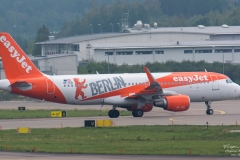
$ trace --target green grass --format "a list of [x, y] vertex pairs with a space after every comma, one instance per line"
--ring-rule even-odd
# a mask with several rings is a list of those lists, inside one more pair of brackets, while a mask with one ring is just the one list
[[[189, 149], [192, 149], [192, 155], [225, 156], [229, 156], [232, 154], [225, 151], [234, 149], [230, 149], [224, 148], [223, 145], [230, 144], [230, 145], [240, 147], [240, 133], [229, 133], [229, 130], [240, 129], [240, 126], [211, 126], [207, 130], [205, 126], [193, 126], [181, 125], [161, 126], [158, 125], [154, 126], [136, 126], [120, 127], [98, 128], [74, 128], [52, 129], [32, 129], [32, 133], [26, 134], [18, 135], [15, 130], [4, 130], [0, 131], [0, 150], [4, 151], [7, 143], [9, 151], [17, 151], [32, 152], [35, 145], [38, 152], [65, 153], [70, 153], [70, 147], [72, 147], [74, 153], [91, 154], [120, 154], [122, 148], [125, 154], [162, 155], [189, 155]], [[236, 149], [240, 150], [240, 148]]]
[[[0, 119], [13, 119], [36, 118], [49, 118], [50, 116], [50, 112], [53, 111], [59, 111], [57, 110], [27, 110], [23, 111], [13, 110], [0, 110]], [[99, 116], [107, 116], [108, 114], [108, 110], [67, 110], [67, 117], [82, 117]], [[127, 116], [131, 115], [131, 112], [122, 110], [120, 113], [121, 116]]]

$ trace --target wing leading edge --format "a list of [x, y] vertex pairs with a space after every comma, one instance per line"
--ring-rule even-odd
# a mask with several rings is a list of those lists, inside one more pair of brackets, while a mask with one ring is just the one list
[[133, 98], [142, 97], [149, 100], [152, 99], [156, 99], [153, 97], [160, 96], [175, 95], [179, 94], [173, 91], [163, 92], [163, 90], [161, 86], [156, 80], [146, 66], [144, 66], [144, 70], [148, 78], [149, 82], [149, 86], [138, 92], [137, 92], [134, 94], [130, 96], [126, 97], [127, 98]]

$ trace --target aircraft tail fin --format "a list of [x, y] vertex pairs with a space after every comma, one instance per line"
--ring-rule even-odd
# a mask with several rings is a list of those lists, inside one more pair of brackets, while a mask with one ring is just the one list
[[33, 63], [30, 59], [24, 52], [11, 36], [9, 33], [4, 32], [0, 32], [0, 55], [2, 59], [2, 61], [6, 76], [7, 79], [15, 79], [20, 76], [27, 76], [31, 77], [32, 76], [36, 76], [43, 75]]

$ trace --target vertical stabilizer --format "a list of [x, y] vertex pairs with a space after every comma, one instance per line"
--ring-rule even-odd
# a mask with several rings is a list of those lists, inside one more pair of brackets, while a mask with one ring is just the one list
[[15, 79], [20, 76], [26, 76], [31, 77], [38, 76], [42, 75], [42, 74], [33, 63], [29, 58], [24, 52], [10, 35], [10, 34], [2, 32], [0, 32], [0, 55], [2, 59], [3, 64], [7, 80], [8, 79]]

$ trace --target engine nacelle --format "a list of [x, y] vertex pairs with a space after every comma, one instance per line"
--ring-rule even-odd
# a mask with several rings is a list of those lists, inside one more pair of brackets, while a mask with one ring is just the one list
[[[152, 104], [145, 104], [145, 105], [141, 107], [141, 108], [143, 112], [148, 112], [152, 110], [153, 106]], [[136, 109], [137, 109], [137, 105], [134, 105], [127, 108], [128, 111], [132, 111]]]
[[190, 103], [190, 98], [188, 96], [184, 95], [177, 95], [173, 96], [167, 96], [163, 98], [165, 99], [157, 100], [154, 102], [154, 106], [163, 108], [165, 110], [178, 112], [179, 111], [185, 111], [189, 109]]

